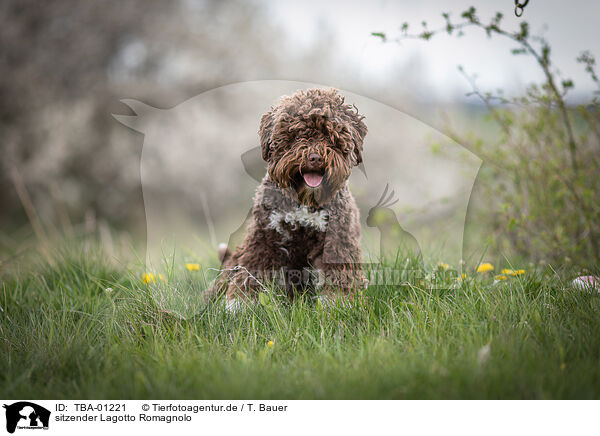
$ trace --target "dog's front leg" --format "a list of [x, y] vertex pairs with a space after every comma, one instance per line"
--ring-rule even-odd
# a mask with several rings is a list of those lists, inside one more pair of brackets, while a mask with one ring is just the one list
[[313, 253], [312, 265], [322, 273], [317, 287], [320, 294], [329, 296], [342, 295], [352, 298], [358, 291], [363, 289], [368, 285], [368, 281], [363, 274], [361, 264], [360, 233], [360, 225], [358, 219], [358, 212], [351, 209], [346, 213], [346, 219], [330, 220], [324, 246], [320, 254]]
[[227, 300], [240, 299], [255, 299], [261, 291], [268, 291], [270, 283], [281, 284], [281, 271], [287, 265], [289, 252], [281, 248], [277, 243], [277, 235], [273, 230], [267, 229], [265, 223], [257, 218], [254, 223], [249, 227], [247, 236], [242, 244], [228, 260], [223, 265], [224, 280], [221, 282], [226, 284], [226, 296]]

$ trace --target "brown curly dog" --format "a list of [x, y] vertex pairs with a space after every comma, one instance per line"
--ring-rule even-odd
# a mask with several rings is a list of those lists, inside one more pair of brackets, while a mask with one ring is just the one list
[[363, 288], [367, 282], [360, 269], [361, 257], [359, 211], [348, 188], [348, 181], [352, 168], [362, 162], [363, 141], [368, 130], [355, 106], [345, 104], [344, 99], [335, 89], [310, 89], [284, 97], [261, 118], [259, 132], [263, 159], [268, 163], [268, 170], [256, 192], [251, 220], [243, 243], [233, 252], [225, 249], [221, 250], [222, 270], [213, 287], [214, 292], [225, 292], [229, 308], [237, 307], [240, 298], [252, 298], [268, 283], [275, 282], [283, 287], [290, 296], [311, 289], [324, 296], [342, 295], [351, 296], [356, 288]]

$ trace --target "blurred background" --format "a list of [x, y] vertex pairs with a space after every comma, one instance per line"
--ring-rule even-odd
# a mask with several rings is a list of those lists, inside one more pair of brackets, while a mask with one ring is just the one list
[[[568, 2], [531, 0], [522, 19], [514, 17], [512, 0], [406, 2], [402, 1], [331, 1], [281, 2], [186, 0], [173, 1], [133, 0], [103, 2], [6, 0], [0, 6], [0, 250], [14, 253], [32, 234], [44, 238], [52, 234], [96, 232], [106, 236], [116, 232], [130, 236], [134, 244], [146, 242], [146, 221], [140, 165], [145, 135], [120, 124], [111, 114], [135, 115], [120, 99], [129, 98], [166, 110], [207, 91], [234, 83], [261, 80], [288, 80], [336, 87], [387, 105], [451, 137], [450, 129], [475, 133], [484, 142], [497, 140], [501, 129], [486, 117], [487, 109], [479, 99], [465, 96], [472, 88], [457, 69], [457, 64], [479, 76], [477, 83], [483, 90], [503, 89], [507, 97], [526, 95], [528, 83], [544, 81], [544, 74], [533, 59], [512, 56], [513, 41], [486, 38], [482, 29], [472, 29], [459, 39], [444, 34], [429, 41], [407, 39], [399, 42], [374, 36], [373, 31], [395, 35], [404, 21], [419, 28], [425, 19], [431, 29], [445, 26], [441, 12], [450, 12], [455, 17], [473, 4], [483, 18], [503, 11], [505, 29], [516, 30], [527, 19], [531, 32], [542, 35], [552, 43], [552, 59], [559, 75], [573, 80], [576, 85], [565, 101], [573, 106], [589, 100], [597, 86], [575, 58], [584, 48], [599, 53], [600, 29], [596, 24], [600, 5], [581, 0]], [[479, 236], [503, 231], [507, 226], [490, 228], [470, 205], [468, 223]], [[473, 203], [486, 196], [485, 183], [495, 183], [492, 176], [476, 180]], [[596, 227], [585, 230], [575, 229], [576, 238], [591, 238]], [[488, 162], [471, 144], [460, 142], [465, 147]], [[483, 209], [494, 215], [493, 206], [481, 200]], [[541, 252], [533, 258], [548, 258], [547, 252]], [[214, 215], [227, 213], [215, 206]], [[585, 209], [592, 217], [597, 209]]]

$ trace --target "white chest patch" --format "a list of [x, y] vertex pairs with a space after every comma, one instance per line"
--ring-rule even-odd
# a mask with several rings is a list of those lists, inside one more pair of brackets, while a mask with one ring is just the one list
[[267, 227], [275, 230], [281, 234], [287, 233], [282, 227], [283, 222], [292, 226], [298, 225], [309, 228], [313, 228], [321, 232], [325, 232], [327, 230], [328, 218], [328, 214], [325, 210], [310, 212], [306, 206], [302, 206], [288, 212], [284, 212], [273, 210], [269, 216], [269, 222]]

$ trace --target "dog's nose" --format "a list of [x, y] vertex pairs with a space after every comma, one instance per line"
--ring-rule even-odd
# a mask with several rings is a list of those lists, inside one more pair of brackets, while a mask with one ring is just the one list
[[323, 161], [322, 157], [319, 154], [315, 153], [311, 153], [308, 157], [308, 163], [315, 166], [321, 165]]

